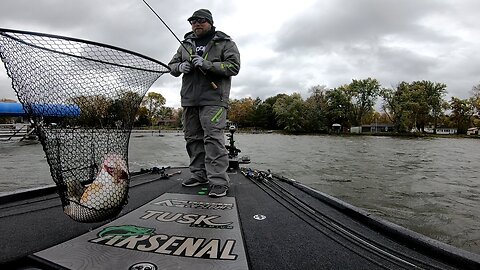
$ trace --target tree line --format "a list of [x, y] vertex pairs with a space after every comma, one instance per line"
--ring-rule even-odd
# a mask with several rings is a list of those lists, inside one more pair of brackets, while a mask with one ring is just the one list
[[[368, 125], [374, 123], [391, 124], [396, 133], [405, 133], [415, 130], [423, 133], [427, 127], [431, 127], [435, 134], [438, 127], [457, 128], [457, 134], [465, 134], [469, 127], [480, 127], [480, 84], [472, 87], [471, 96], [465, 99], [453, 97], [446, 101], [447, 84], [428, 81], [399, 82], [395, 87], [388, 88], [382, 87], [378, 80], [371, 78], [366, 79], [354, 80], [347, 84], [331, 89], [323, 85], [314, 86], [308, 89], [309, 97], [304, 100], [298, 92], [288, 95], [283, 93], [264, 99], [247, 97], [240, 99], [230, 99], [227, 119], [239, 127], [244, 128], [276, 130], [284, 130], [290, 133], [326, 133], [330, 131], [333, 124], [339, 124], [346, 129], [355, 126]], [[145, 98], [137, 115], [136, 124], [146, 126], [160, 123], [181, 129], [181, 119], [182, 109], [164, 108], [165, 100], [159, 93], [149, 93]], [[380, 100], [380, 111], [375, 111], [375, 106]], [[168, 123], [160, 120], [170, 119]]]
[[[388, 88], [383, 88], [376, 79], [369, 78], [358, 80], [353, 79], [351, 83], [330, 89], [320, 84], [309, 89], [309, 96], [305, 101], [298, 92], [290, 95], [280, 94], [263, 100], [248, 98], [231, 100], [228, 118], [242, 127], [255, 127], [269, 129], [281, 129], [291, 133], [318, 133], [329, 132], [333, 124], [338, 124], [347, 129], [353, 126], [368, 125], [374, 123], [392, 124], [396, 133], [404, 133], [413, 130], [424, 132], [426, 127], [432, 127], [435, 134], [438, 127], [457, 128], [457, 134], [465, 134], [469, 127], [478, 127], [480, 123], [479, 119], [480, 105], [480, 84], [472, 87], [471, 96], [465, 100], [455, 97], [446, 100], [447, 88], [446, 84], [428, 81], [401, 82], [396, 87]], [[380, 112], [375, 110], [375, 105], [380, 98], [381, 100]]]
[[[397, 133], [404, 133], [413, 130], [424, 132], [426, 127], [432, 127], [434, 131], [439, 127], [457, 128], [457, 134], [465, 134], [469, 127], [480, 127], [480, 84], [472, 87], [471, 96], [465, 99], [453, 97], [446, 101], [447, 88], [446, 84], [428, 81], [399, 82], [395, 87], [385, 88], [374, 78], [354, 80], [347, 84], [331, 89], [321, 85], [314, 86], [308, 89], [309, 96], [305, 99], [298, 93], [277, 95], [264, 99], [247, 97], [240, 99], [231, 99], [227, 118], [241, 128], [276, 130], [284, 130], [290, 133], [325, 133], [330, 131], [333, 124], [339, 124], [346, 129], [355, 126], [368, 125], [374, 123], [391, 124]], [[71, 101], [79, 106], [82, 113], [79, 119], [70, 119], [72, 125], [113, 128], [121, 125], [125, 128], [131, 127], [132, 123], [134, 127], [162, 127], [181, 128], [182, 108], [177, 109], [164, 106], [166, 101], [160, 93], [150, 92], [142, 99], [137, 93], [128, 92], [115, 101], [102, 96], [75, 97]], [[380, 98], [380, 112], [374, 109]], [[2, 118], [0, 122], [9, 122], [8, 118]], [[132, 110], [140, 104], [138, 111]]]

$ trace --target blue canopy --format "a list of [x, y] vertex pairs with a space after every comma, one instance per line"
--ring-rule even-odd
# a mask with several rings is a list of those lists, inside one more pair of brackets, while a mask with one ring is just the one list
[[[80, 114], [80, 108], [76, 105], [54, 104], [30, 104], [30, 109], [33, 116], [54, 117], [78, 117]], [[27, 113], [21, 103], [4, 102], [0, 102], [0, 117], [8, 116], [9, 117], [16, 117], [27, 116]]]

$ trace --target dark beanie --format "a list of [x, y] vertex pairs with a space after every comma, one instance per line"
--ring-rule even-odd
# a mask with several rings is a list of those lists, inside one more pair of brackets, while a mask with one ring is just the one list
[[213, 25], [213, 20], [212, 13], [207, 9], [200, 9], [196, 11], [193, 14], [188, 20], [189, 21], [193, 20], [195, 18], [203, 18], [207, 19], [210, 23], [211, 24]]

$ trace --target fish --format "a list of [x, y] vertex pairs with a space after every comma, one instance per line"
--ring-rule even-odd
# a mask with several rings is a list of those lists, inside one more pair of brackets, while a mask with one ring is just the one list
[[67, 190], [66, 194], [69, 204], [64, 206], [64, 213], [73, 219], [82, 222], [97, 222], [111, 216], [115, 213], [119, 213], [123, 205], [128, 188], [128, 183], [129, 175], [127, 163], [123, 156], [115, 153], [109, 153], [104, 156], [99, 171], [91, 184], [85, 186], [78, 180], [74, 181], [70, 180], [66, 182]]
[[84, 206], [98, 209], [111, 208], [119, 205], [123, 201], [129, 176], [127, 163], [120, 154], [110, 153], [104, 157], [100, 170], [92, 183], [87, 186], [79, 200], [80, 204]]

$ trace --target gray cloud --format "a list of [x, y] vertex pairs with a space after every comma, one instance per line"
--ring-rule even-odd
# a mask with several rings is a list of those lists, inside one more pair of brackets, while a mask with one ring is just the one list
[[297, 52], [306, 49], [318, 50], [318, 53], [325, 53], [331, 50], [335, 50], [339, 47], [348, 47], [357, 44], [374, 44], [379, 42], [383, 36], [397, 35], [406, 40], [422, 40], [426, 42], [437, 42], [448, 38], [443, 34], [432, 31], [421, 25], [421, 21], [431, 14], [436, 14], [446, 6], [439, 1], [409, 1], [377, 0], [355, 1], [341, 0], [325, 5], [325, 2], [321, 1], [303, 15], [286, 21], [277, 37], [277, 50], [293, 50]]
[[[297, 12], [265, 10], [261, 18], [250, 15], [259, 5], [253, 1], [234, 1], [192, 0], [188, 6], [181, 2], [149, 0], [150, 4], [162, 17], [180, 38], [191, 29], [185, 19], [197, 8], [209, 8], [214, 15], [215, 23], [219, 30], [224, 30], [236, 41], [242, 56], [242, 67], [239, 75], [233, 79], [232, 98], [242, 98], [248, 96], [264, 98], [283, 92], [289, 93], [296, 91], [305, 96], [311, 86], [324, 84], [331, 88], [348, 83], [353, 79], [376, 78], [387, 88], [401, 81], [430, 80], [447, 83], [449, 94], [466, 99], [472, 86], [478, 83], [480, 35], [480, 22], [476, 13], [480, 8], [480, 2], [473, 0], [453, 2], [445, 0], [403, 0], [362, 0], [354, 1], [344, 0], [316, 1], [303, 10]], [[132, 50], [167, 63], [179, 45], [175, 39], [142, 1], [108, 0], [61, 1], [57, 0], [26, 1], [22, 0], [5, 0], [0, 11], [0, 27], [42, 32], [91, 40]], [[154, 90], [168, 94], [167, 104], [179, 105], [178, 89], [181, 79], [165, 75], [154, 86]], [[0, 67], [0, 97], [13, 97], [9, 79]], [[275, 22], [276, 31], [265, 28], [266, 22]], [[245, 28], [246, 22], [256, 22], [257, 27]]]

